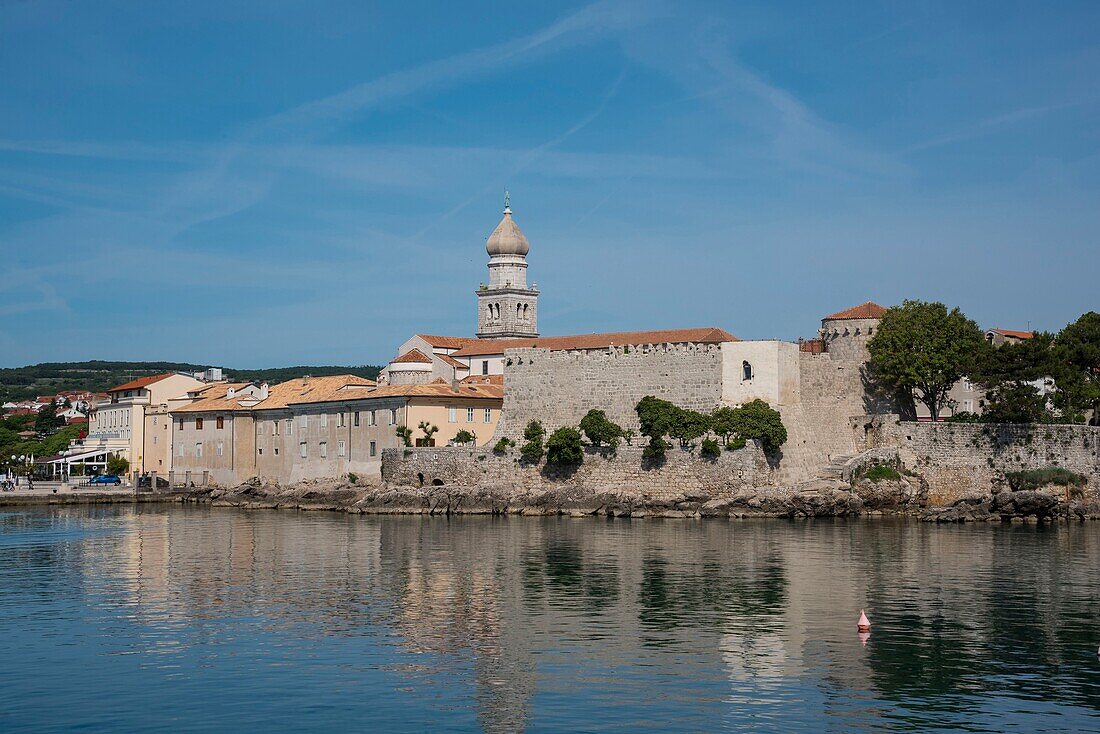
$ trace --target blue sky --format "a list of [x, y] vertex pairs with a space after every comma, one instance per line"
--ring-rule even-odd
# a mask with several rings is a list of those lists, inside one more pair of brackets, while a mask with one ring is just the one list
[[984, 326], [1057, 329], [1097, 304], [1100, 263], [1100, 4], [1092, 2], [758, 2], [436, 3], [286, 2], [25, 2], [0, 3], [0, 365], [93, 358], [181, 360], [243, 367], [382, 363], [411, 332], [471, 334], [476, 326], [475, 289], [486, 277], [484, 241], [499, 219], [505, 186], [531, 246], [529, 275], [540, 286], [540, 330], [545, 334], [715, 325], [748, 339], [812, 336], [822, 315], [871, 299], [890, 305], [910, 296], [956, 304]]

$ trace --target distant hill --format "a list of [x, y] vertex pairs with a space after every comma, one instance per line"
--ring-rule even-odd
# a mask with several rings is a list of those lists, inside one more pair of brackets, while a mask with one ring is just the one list
[[[45, 363], [16, 368], [0, 368], [0, 402], [26, 399], [67, 390], [86, 390], [102, 392], [112, 387], [140, 377], [170, 372], [200, 372], [211, 366], [169, 362], [128, 362], [86, 361], [85, 362]], [[379, 366], [362, 365], [358, 366], [299, 366], [252, 370], [239, 370], [223, 367], [224, 373], [228, 378], [240, 381], [266, 381], [273, 384], [304, 375], [322, 376], [344, 374], [353, 374], [374, 380], [380, 370]]]

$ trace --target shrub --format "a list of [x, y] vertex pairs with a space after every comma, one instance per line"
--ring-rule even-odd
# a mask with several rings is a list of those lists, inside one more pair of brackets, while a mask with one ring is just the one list
[[357, 484], [359, 479], [358, 475], [354, 473], [349, 472], [347, 476], [350, 483], [353, 484]]
[[581, 434], [576, 428], [568, 427], [563, 427], [556, 430], [548, 439], [546, 449], [547, 463], [562, 466], [572, 466], [582, 464], [584, 455], [581, 440]]
[[130, 463], [126, 458], [116, 454], [109, 454], [106, 463], [106, 473], [122, 477], [129, 473]]
[[955, 423], [979, 423], [983, 422], [982, 417], [974, 413], [963, 411], [965, 412], [960, 412], [944, 419], [944, 422]]
[[665, 457], [669, 444], [659, 436], [653, 436], [643, 450], [643, 460], [650, 461], [657, 461], [661, 460]]
[[721, 454], [721, 448], [716, 440], [708, 438], [702, 440], [700, 452], [701, 457], [711, 459], [718, 458]]
[[706, 434], [710, 429], [710, 419], [707, 415], [691, 410], [676, 407], [674, 413], [671, 427], [668, 433], [670, 437], [677, 439], [683, 448], [689, 447], [692, 441]]
[[456, 434], [453, 441], [457, 444], [469, 444], [477, 440], [475, 434], [470, 431], [465, 429], [461, 429]]
[[506, 454], [511, 447], [515, 446], [515, 442], [505, 436], [496, 442], [493, 448], [493, 453], [500, 455]]
[[1016, 491], [1027, 490], [1033, 490], [1048, 484], [1071, 487], [1083, 487], [1087, 481], [1086, 477], [1076, 473], [1060, 467], [1049, 467], [1040, 469], [1026, 470], [1005, 473], [1011, 488]]
[[427, 446], [434, 446], [435, 442], [433, 437], [435, 433], [439, 431], [438, 427], [426, 421], [421, 421], [417, 427], [424, 433], [423, 439], [418, 439], [417, 445]]
[[863, 475], [865, 478], [873, 482], [877, 482], [885, 480], [899, 480], [901, 477], [900, 473], [891, 466], [883, 464], [875, 464], [865, 471]]
[[605, 443], [613, 450], [617, 448], [619, 442], [625, 435], [625, 431], [619, 425], [608, 419], [604, 411], [592, 408], [581, 420], [579, 426], [593, 446], [600, 446]]
[[524, 431], [524, 437], [526, 441], [520, 449], [521, 456], [526, 461], [530, 463], [536, 463], [540, 461], [544, 455], [543, 440], [546, 431], [538, 420], [532, 420], [528, 424]]
[[729, 451], [735, 451], [744, 448], [748, 442], [744, 438], [738, 437], [727, 443], [726, 448]]

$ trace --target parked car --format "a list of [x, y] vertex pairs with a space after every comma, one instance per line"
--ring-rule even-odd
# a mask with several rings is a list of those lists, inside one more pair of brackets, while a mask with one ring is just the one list
[[116, 475], [110, 474], [103, 474], [91, 478], [88, 483], [89, 485], [112, 484], [117, 486], [122, 484], [121, 478]]
[[[138, 478], [138, 488], [152, 488], [152, 477], [149, 475], [143, 475]], [[169, 488], [169, 481], [159, 476], [156, 479], [156, 488]]]

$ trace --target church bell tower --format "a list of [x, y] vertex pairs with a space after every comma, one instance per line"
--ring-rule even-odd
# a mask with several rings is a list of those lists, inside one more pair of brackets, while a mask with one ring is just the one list
[[489, 285], [482, 284], [478, 291], [478, 338], [533, 338], [538, 336], [537, 323], [538, 287], [527, 288], [527, 255], [530, 247], [527, 239], [513, 219], [509, 203], [509, 196], [506, 191], [503, 218], [488, 238], [486, 248], [489, 255]]

